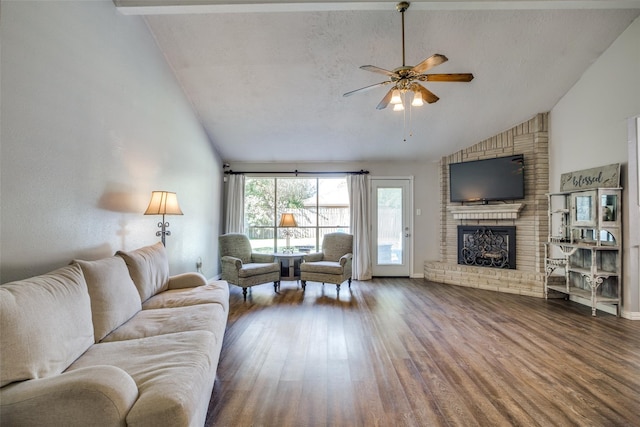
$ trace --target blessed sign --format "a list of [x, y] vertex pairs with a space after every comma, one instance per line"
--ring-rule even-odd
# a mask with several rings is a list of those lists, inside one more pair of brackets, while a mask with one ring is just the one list
[[561, 181], [560, 191], [565, 192], [598, 188], [618, 188], [620, 184], [620, 164], [612, 164], [610, 165], [562, 174]]

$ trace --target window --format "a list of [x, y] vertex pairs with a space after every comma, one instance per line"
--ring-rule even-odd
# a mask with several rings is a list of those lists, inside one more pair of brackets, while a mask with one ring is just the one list
[[[349, 232], [350, 216], [348, 192], [346, 178], [301, 178], [273, 177], [265, 178], [247, 177], [245, 183], [245, 227], [254, 251], [265, 253], [282, 252], [286, 245], [286, 234], [290, 232], [290, 246], [297, 252], [312, 252], [318, 250], [324, 234], [332, 232]], [[282, 213], [292, 213], [298, 226], [291, 229], [278, 227]]]

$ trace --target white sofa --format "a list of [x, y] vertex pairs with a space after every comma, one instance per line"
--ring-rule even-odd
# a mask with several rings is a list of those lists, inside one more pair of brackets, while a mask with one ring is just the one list
[[212, 392], [228, 314], [229, 292], [226, 281], [207, 282], [203, 275], [191, 273], [170, 277], [166, 252], [161, 243], [129, 252], [118, 252], [115, 256], [95, 261], [73, 261], [70, 265], [46, 274], [0, 286], [0, 421], [2, 425], [39, 426], [203, 426]]

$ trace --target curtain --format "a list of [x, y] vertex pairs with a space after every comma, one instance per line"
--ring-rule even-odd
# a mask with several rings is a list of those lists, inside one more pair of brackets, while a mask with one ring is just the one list
[[370, 226], [369, 203], [369, 182], [365, 174], [347, 176], [347, 180], [349, 193], [350, 211], [350, 227], [354, 237], [352, 271], [353, 280], [370, 280], [372, 277], [372, 270], [370, 248]]
[[225, 214], [225, 233], [244, 233], [244, 196], [245, 176], [240, 174], [228, 174]]

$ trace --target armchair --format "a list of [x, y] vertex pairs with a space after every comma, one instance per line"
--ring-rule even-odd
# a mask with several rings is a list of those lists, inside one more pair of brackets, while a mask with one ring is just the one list
[[277, 293], [280, 282], [280, 267], [279, 263], [275, 262], [275, 256], [268, 254], [263, 254], [252, 252], [250, 241], [246, 235], [237, 233], [230, 233], [219, 236], [219, 247], [221, 259], [222, 275], [222, 279], [232, 284], [243, 288], [243, 295], [245, 302], [247, 295], [247, 288], [253, 286], [273, 281], [274, 285], [274, 289]]
[[336, 284], [338, 293], [340, 290], [340, 286], [346, 279], [350, 288], [351, 284], [353, 235], [342, 233], [329, 233], [324, 236], [322, 246], [322, 252], [308, 254], [303, 257], [303, 262], [300, 266], [300, 277], [303, 290], [306, 288], [306, 280], [313, 281]]

